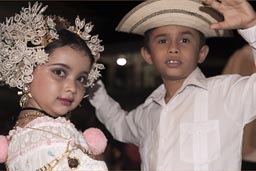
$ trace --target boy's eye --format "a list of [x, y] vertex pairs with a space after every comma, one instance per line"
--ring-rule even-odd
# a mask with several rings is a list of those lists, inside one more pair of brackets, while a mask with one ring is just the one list
[[58, 69], [54, 70], [52, 72], [57, 75], [61, 77], [64, 77], [66, 75], [65, 71]]
[[166, 39], [162, 39], [158, 41], [158, 43], [163, 44], [167, 43], [167, 40]]
[[179, 41], [182, 43], [188, 43], [189, 41], [189, 39], [185, 38], [183, 38]]

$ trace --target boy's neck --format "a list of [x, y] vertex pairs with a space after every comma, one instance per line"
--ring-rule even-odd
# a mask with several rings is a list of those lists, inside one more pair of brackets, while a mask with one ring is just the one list
[[184, 81], [185, 80], [177, 80], [173, 81], [163, 81], [164, 85], [166, 89], [165, 101], [167, 104], [169, 100], [175, 95], [178, 90], [182, 85]]

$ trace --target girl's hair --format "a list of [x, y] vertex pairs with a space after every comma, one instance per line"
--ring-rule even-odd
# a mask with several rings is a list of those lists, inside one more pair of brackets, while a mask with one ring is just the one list
[[[149, 43], [150, 39], [150, 35], [151, 33], [154, 29], [155, 28], [147, 30], [144, 34], [144, 46], [149, 53], [150, 51]], [[196, 31], [200, 34], [199, 35], [200, 40], [199, 49], [203, 47], [206, 43], [206, 39], [203, 33], [199, 31]]]
[[68, 46], [74, 49], [80, 50], [85, 52], [89, 57], [91, 61], [91, 65], [94, 61], [94, 58], [90, 50], [85, 41], [76, 34], [68, 30], [64, 29], [59, 29], [58, 32], [59, 38], [48, 44], [45, 48], [45, 52], [49, 54], [49, 55], [56, 49], [64, 46]]

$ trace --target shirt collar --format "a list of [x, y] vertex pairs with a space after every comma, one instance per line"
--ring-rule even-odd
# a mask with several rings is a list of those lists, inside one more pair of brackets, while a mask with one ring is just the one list
[[[178, 91], [178, 93], [182, 92], [186, 87], [190, 86], [194, 86], [207, 90], [207, 83], [204, 75], [201, 70], [197, 67], [185, 80], [182, 86]], [[163, 84], [162, 84], [154, 91], [149, 96], [146, 100], [144, 104], [145, 107], [153, 101], [157, 102], [157, 103], [161, 104], [164, 102], [163, 100], [166, 93], [166, 90]]]

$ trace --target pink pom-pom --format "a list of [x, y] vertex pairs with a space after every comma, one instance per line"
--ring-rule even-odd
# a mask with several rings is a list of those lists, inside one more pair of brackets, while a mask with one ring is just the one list
[[100, 129], [96, 128], [87, 128], [83, 133], [83, 135], [87, 142], [90, 150], [94, 155], [98, 155], [104, 152], [105, 149], [107, 145], [107, 140], [104, 134]]
[[2, 135], [0, 135], [0, 163], [4, 163], [7, 159], [8, 148], [8, 144], [7, 137]]

